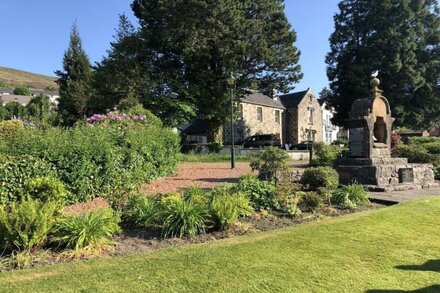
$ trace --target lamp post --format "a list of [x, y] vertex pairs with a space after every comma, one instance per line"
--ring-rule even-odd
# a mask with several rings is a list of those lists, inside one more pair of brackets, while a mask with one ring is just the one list
[[235, 142], [234, 123], [234, 112], [233, 97], [234, 93], [233, 91], [235, 84], [236, 80], [232, 72], [230, 78], [226, 79], [229, 86], [230, 95], [231, 109], [231, 122], [230, 126], [231, 130], [231, 169], [235, 169]]

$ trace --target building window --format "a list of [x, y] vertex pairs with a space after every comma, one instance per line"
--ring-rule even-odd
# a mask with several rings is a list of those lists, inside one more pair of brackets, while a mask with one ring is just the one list
[[279, 110], [275, 110], [275, 123], [280, 124], [280, 112]]
[[263, 111], [262, 107], [257, 107], [257, 121], [259, 122], [263, 122]]
[[308, 108], [308, 122], [309, 124], [313, 124], [314, 119], [313, 115], [314, 117], [314, 109], [312, 108]]
[[307, 130], [307, 140], [310, 141], [314, 142], [316, 138], [316, 131], [312, 130]]
[[238, 113], [238, 118], [239, 120], [243, 120], [244, 118], [243, 104], [239, 104]]

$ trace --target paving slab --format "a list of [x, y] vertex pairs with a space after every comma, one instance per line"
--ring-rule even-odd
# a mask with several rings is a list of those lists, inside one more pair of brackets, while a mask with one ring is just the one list
[[417, 189], [400, 191], [378, 192], [370, 192], [369, 195], [370, 199], [378, 201], [393, 203], [398, 203], [410, 200], [423, 198], [433, 196], [440, 196], [440, 188], [436, 187], [435, 188]]

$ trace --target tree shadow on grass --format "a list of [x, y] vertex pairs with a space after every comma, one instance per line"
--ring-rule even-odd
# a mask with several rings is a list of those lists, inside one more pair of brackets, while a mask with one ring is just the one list
[[[395, 268], [403, 270], [407, 270], [424, 271], [440, 272], [440, 259], [436, 260], [430, 260], [421, 265], [404, 265], [396, 266]], [[440, 291], [440, 290], [438, 291], [439, 293]]]
[[374, 290], [368, 290], [364, 292], [369, 293], [436, 293], [440, 292], [440, 285], [434, 285], [427, 287], [418, 289], [416, 290], [408, 290], [410, 291], [404, 290], [378, 290], [372, 289]]
[[[401, 265], [394, 267], [397, 269], [404, 270], [419, 271], [423, 271], [440, 272], [440, 259], [436, 260], [430, 260], [421, 265]], [[375, 289], [364, 291], [367, 293], [399, 293], [403, 292], [412, 293], [440, 293], [440, 284], [436, 284], [431, 286], [414, 290], [379, 290]]]

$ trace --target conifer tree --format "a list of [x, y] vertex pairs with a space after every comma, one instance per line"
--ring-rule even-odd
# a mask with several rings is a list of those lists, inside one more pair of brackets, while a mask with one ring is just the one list
[[412, 128], [427, 128], [440, 121], [440, 23], [438, 3], [434, 0], [344, 0], [339, 3], [339, 13], [335, 15], [335, 30], [330, 38], [331, 50], [326, 59], [328, 66], [328, 76], [332, 93], [329, 100], [330, 105], [336, 109], [335, 122], [341, 126], [347, 117], [352, 104], [356, 99], [369, 97], [369, 83], [372, 71], [379, 70], [379, 77], [382, 82], [381, 86], [390, 102], [393, 114], [396, 118], [396, 125], [406, 126]]
[[91, 84], [92, 72], [89, 60], [83, 48], [76, 23], [72, 26], [72, 29], [70, 35], [70, 44], [64, 55], [63, 62], [63, 70], [56, 71], [55, 74], [59, 77], [57, 81], [60, 95], [58, 108], [60, 124], [67, 126], [71, 126], [78, 120], [84, 117], [87, 113], [87, 104], [91, 95]]

